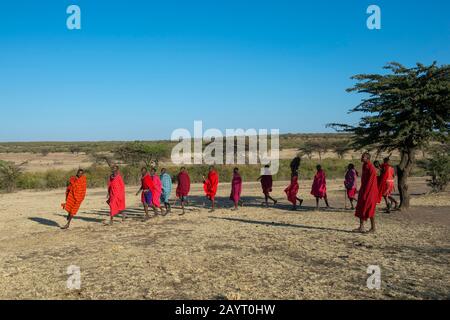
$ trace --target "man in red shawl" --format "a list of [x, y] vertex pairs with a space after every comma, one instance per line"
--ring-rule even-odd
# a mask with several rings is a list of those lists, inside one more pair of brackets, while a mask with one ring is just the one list
[[212, 206], [210, 212], [213, 212], [215, 209], [215, 197], [217, 192], [219, 180], [219, 176], [213, 166], [210, 166], [208, 175], [207, 180], [204, 175], [203, 178], [203, 182], [204, 180], [203, 188], [205, 192], [206, 197], [211, 201]]
[[357, 185], [357, 181], [358, 173], [355, 169], [354, 164], [349, 164], [347, 170], [347, 171], [345, 176], [344, 185], [346, 189], [346, 193], [351, 205], [351, 210], [355, 210], [354, 209], [353, 201], [356, 201]]
[[356, 207], [355, 216], [360, 219], [360, 225], [358, 229], [354, 230], [356, 232], [364, 233], [364, 222], [370, 219], [371, 223], [371, 228], [368, 232], [375, 232], [375, 213], [378, 197], [377, 176], [377, 172], [375, 167], [370, 161], [370, 153], [364, 152], [361, 158], [361, 162], [363, 163], [361, 181], [361, 187], [360, 187], [358, 199]]
[[[109, 225], [112, 225], [114, 216], [124, 211], [125, 209], [125, 185], [121, 175], [119, 171], [119, 167], [115, 164], [112, 168], [112, 173], [109, 179], [108, 184], [108, 197], [107, 202], [110, 208], [110, 220]], [[122, 219], [125, 219], [125, 213]]]
[[158, 207], [161, 212], [162, 215], [164, 213], [162, 208], [161, 207], [161, 200], [160, 200], [162, 192], [162, 184], [158, 174], [157, 175], [156, 170], [153, 166], [150, 171], [150, 175], [153, 182], [154, 188], [152, 191], [153, 195], [152, 199], [153, 207], [155, 214], [157, 214], [157, 209]]
[[313, 195], [316, 199], [316, 210], [320, 209], [319, 208], [319, 200], [323, 198], [328, 209], [330, 207], [327, 199], [326, 186], [326, 177], [325, 173], [321, 167], [321, 165], [317, 165], [316, 167], [317, 171], [314, 177], [314, 178], [311, 191], [311, 195]]
[[242, 179], [239, 173], [239, 170], [236, 166], [233, 171], [233, 175], [231, 183], [231, 189], [230, 200], [232, 200], [234, 204], [234, 208], [231, 210], [238, 210], [238, 205], [241, 204], [242, 206], [242, 200], [241, 202], [240, 198], [242, 187]]
[[270, 192], [272, 192], [272, 188], [273, 182], [272, 176], [269, 171], [270, 165], [265, 165], [264, 170], [265, 168], [265, 170], [264, 174], [259, 177], [258, 177], [257, 181], [260, 181], [261, 183], [262, 190], [265, 197], [265, 201], [264, 203], [267, 208], [268, 206], [268, 199], [272, 200], [274, 205], [278, 202], [276, 200], [270, 196]]
[[190, 189], [190, 178], [188, 172], [187, 172], [185, 167], [181, 167], [180, 171], [177, 177], [177, 182], [176, 195], [180, 200], [181, 201], [182, 213], [179, 215], [184, 215], [185, 213], [185, 205], [187, 205], [187, 197], [189, 193]]
[[[393, 203], [395, 204], [394, 209], [397, 209], [398, 203], [391, 195], [395, 188], [394, 181], [395, 175], [395, 171], [393, 167], [391, 167], [389, 163], [390, 159], [388, 158], [384, 158], [383, 162], [380, 166], [380, 170], [379, 185], [378, 203], [380, 203], [382, 198], [384, 198], [386, 205], [386, 212], [390, 212]], [[388, 201], [389, 198], [390, 204]]]
[[301, 206], [303, 202], [303, 199], [298, 198], [297, 196], [299, 188], [298, 179], [298, 173], [297, 171], [293, 171], [291, 175], [291, 180], [290, 185], [283, 191], [287, 194], [287, 198], [293, 205], [292, 210], [296, 210], [297, 208], [297, 201], [299, 202], [299, 206]]
[[66, 191], [66, 202], [61, 205], [64, 210], [68, 212], [67, 219], [67, 224], [60, 229], [68, 229], [70, 225], [71, 220], [77, 213], [82, 203], [85, 198], [87, 187], [87, 180], [83, 170], [79, 169], [75, 176], [70, 177]]
[[145, 217], [147, 221], [150, 217], [148, 211], [149, 206], [153, 206], [152, 198], [154, 197], [153, 193], [154, 187], [153, 181], [148, 173], [147, 168], [143, 167], [141, 170], [141, 186], [139, 190], [137, 191], [136, 195], [140, 195], [138, 194], [141, 193], [141, 201], [144, 207]]

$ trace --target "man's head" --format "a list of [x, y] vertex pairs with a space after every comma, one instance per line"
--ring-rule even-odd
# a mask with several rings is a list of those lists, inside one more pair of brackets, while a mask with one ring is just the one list
[[317, 171], [320, 171], [322, 169], [321, 166], [322, 165], [317, 165], [316, 167]]
[[388, 158], [390, 157], [387, 157], [383, 159], [383, 162], [387, 164], [389, 164], [390, 159]]
[[118, 165], [114, 165], [111, 167], [113, 175], [117, 175], [119, 171], [119, 167]]
[[76, 176], [79, 178], [84, 175], [84, 170], [83, 169], [79, 169], [77, 172]]
[[368, 152], [364, 152], [361, 157], [361, 162], [365, 163], [369, 162], [371, 157], [369, 153]]
[[165, 174], [166, 173], [166, 169], [164, 168], [161, 169], [161, 174]]
[[148, 172], [146, 167], [142, 167], [141, 170], [141, 175], [144, 176], [148, 173], [146, 172]]
[[187, 169], [185, 167], [181, 167], [180, 170], [180, 172], [183, 172]]
[[153, 166], [150, 170], [151, 177], [152, 176], [156, 174], [156, 170]]
[[210, 166], [209, 168], [209, 172], [214, 171], [214, 166]]
[[380, 168], [380, 162], [376, 160], [376, 162], [375, 160], [373, 164], [376, 168]]
[[354, 165], [355, 164], [350, 163], [348, 166], [348, 170], [353, 170], [355, 168]]
[[237, 167], [236, 166], [233, 170], [234, 173], [238, 173], [239, 172], [239, 168]]

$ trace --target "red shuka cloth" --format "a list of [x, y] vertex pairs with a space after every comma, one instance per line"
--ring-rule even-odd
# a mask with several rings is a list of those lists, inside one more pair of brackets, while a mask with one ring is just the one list
[[178, 174], [178, 184], [176, 190], [176, 196], [179, 198], [186, 196], [187, 196], [190, 190], [190, 178], [187, 172], [183, 171]]
[[144, 192], [144, 191], [149, 190], [152, 194], [153, 197], [153, 192], [154, 186], [153, 181], [148, 173], [145, 176], [141, 178], [141, 188], [142, 186], [141, 201], [143, 203], [145, 203]]
[[241, 193], [242, 187], [242, 180], [241, 176], [237, 173], [234, 173], [233, 176], [231, 184], [231, 189], [230, 200], [231, 200], [235, 203], [237, 203], [239, 201]]
[[370, 161], [363, 164], [362, 170], [361, 183], [356, 209], [355, 216], [361, 219], [366, 220], [370, 218], [374, 217], [375, 213], [376, 206], [378, 199], [377, 174], [376, 169]]
[[110, 207], [110, 216], [114, 216], [121, 212], [121, 211], [125, 210], [125, 186], [123, 180], [120, 173], [115, 176], [111, 176], [109, 180], [108, 187], [109, 199], [108, 203]]
[[62, 208], [68, 212], [72, 216], [76, 215], [82, 203], [85, 198], [87, 187], [87, 181], [86, 176], [82, 175], [79, 179], [77, 176], [72, 176], [69, 181], [69, 184], [66, 190], [66, 203], [61, 204]]
[[347, 191], [347, 195], [349, 199], [355, 199], [357, 191], [357, 177], [358, 175], [356, 170], [355, 169], [351, 169], [346, 172], [345, 178], [344, 185]]
[[263, 193], [264, 194], [266, 195], [272, 192], [272, 188], [273, 182], [272, 175], [263, 175], [261, 178], [261, 185]]
[[323, 198], [326, 194], [326, 176], [324, 170], [320, 170], [315, 174], [312, 186], [311, 193], [314, 197], [319, 198]]
[[203, 188], [205, 192], [206, 197], [212, 200], [214, 199], [217, 191], [219, 181], [219, 177], [216, 171], [213, 170], [208, 173], [208, 177], [204, 183]]
[[162, 184], [160, 179], [158, 175], [156, 174], [151, 177], [153, 181], [154, 188], [152, 191], [152, 202], [154, 206], [159, 208], [160, 206], [160, 199], [162, 191]]
[[390, 196], [391, 194], [394, 190], [394, 176], [395, 172], [393, 168], [388, 164], [384, 162], [381, 166], [381, 174], [379, 178], [378, 191], [378, 203], [380, 203], [382, 199], [383, 196]]
[[293, 176], [291, 179], [290, 185], [283, 191], [287, 194], [287, 199], [294, 205], [296, 205], [297, 200], [297, 196], [299, 188], [298, 180], [298, 176]]

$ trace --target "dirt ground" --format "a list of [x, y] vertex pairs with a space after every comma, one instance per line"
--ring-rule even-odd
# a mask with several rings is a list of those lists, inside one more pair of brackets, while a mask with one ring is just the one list
[[[134, 194], [137, 188], [128, 187], [127, 191], [128, 219], [108, 227], [101, 222], [108, 217], [105, 189], [91, 189], [69, 231], [58, 228], [65, 223], [64, 215], [59, 206], [64, 196], [64, 190], [40, 192], [27, 191], [0, 195], [0, 299], [317, 299], [450, 299], [449, 259], [450, 255], [450, 194], [428, 195], [423, 179], [412, 179], [413, 206], [408, 213], [377, 213], [378, 232], [374, 234], [356, 234], [351, 232], [358, 224], [352, 212], [344, 209], [344, 192], [340, 181], [329, 181], [328, 185], [331, 210], [313, 211], [313, 198], [309, 194], [310, 181], [302, 181], [300, 194], [305, 200], [305, 206], [295, 212], [290, 210], [283, 193], [286, 182], [277, 182], [273, 194], [280, 201], [276, 207], [262, 208], [259, 184], [245, 183], [243, 191], [245, 206], [236, 212], [230, 210], [228, 183], [220, 185], [219, 209], [212, 214], [205, 208], [200, 185], [193, 185], [190, 210], [186, 215], [180, 217], [177, 203], [172, 213], [143, 222], [139, 199]], [[378, 265], [381, 270], [381, 290], [368, 289], [366, 285], [368, 265]], [[67, 289], [67, 268], [71, 265], [79, 266], [81, 271], [81, 290]]]

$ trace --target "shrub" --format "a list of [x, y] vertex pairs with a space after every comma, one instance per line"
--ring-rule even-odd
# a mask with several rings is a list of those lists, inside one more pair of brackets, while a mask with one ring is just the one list
[[12, 162], [8, 162], [2, 161], [0, 159], [0, 188], [4, 190], [6, 190], [6, 192], [12, 192], [16, 189], [18, 181], [22, 174], [22, 169], [21, 165], [17, 165]]
[[439, 151], [436, 150], [432, 152], [433, 157], [426, 162], [425, 166], [427, 174], [432, 178], [428, 180], [428, 185], [431, 187], [433, 192], [441, 192], [445, 190], [450, 180], [450, 154], [447, 150]]

